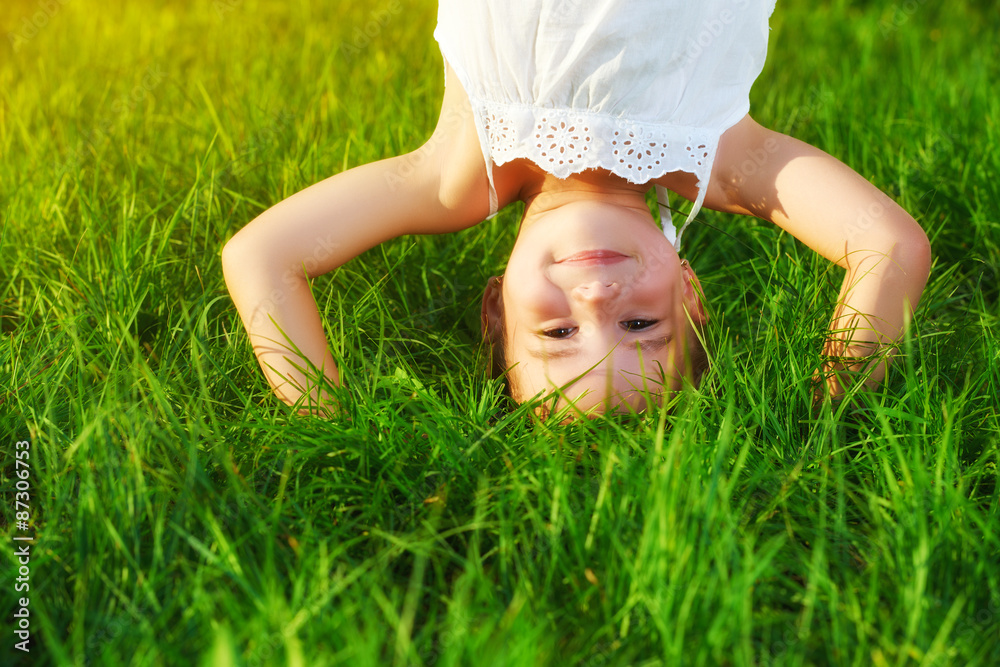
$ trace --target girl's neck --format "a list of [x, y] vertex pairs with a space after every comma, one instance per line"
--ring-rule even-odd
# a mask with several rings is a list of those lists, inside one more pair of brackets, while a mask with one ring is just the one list
[[565, 179], [559, 179], [547, 173], [539, 182], [527, 184], [520, 194], [525, 206], [524, 219], [550, 212], [568, 204], [584, 201], [598, 202], [648, 212], [645, 195], [650, 186], [633, 184], [620, 177], [603, 170], [590, 170], [578, 174], [574, 174]]
[[585, 183], [573, 183], [571, 178], [554, 188], [544, 190], [526, 199], [526, 205], [519, 229], [519, 234], [531, 227], [546, 220], [563, 218], [566, 214], [576, 219], [589, 218], [613, 224], [623, 216], [639, 219], [655, 226], [655, 221], [646, 203], [644, 193], [630, 188], [620, 189], [594, 187]]

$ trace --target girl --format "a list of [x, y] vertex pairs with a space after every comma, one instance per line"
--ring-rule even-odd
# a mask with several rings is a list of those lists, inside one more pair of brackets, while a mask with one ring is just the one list
[[265, 211], [225, 245], [222, 258], [226, 281], [267, 379], [280, 399], [309, 411], [326, 411], [333, 401], [317, 377], [337, 386], [341, 382], [306, 281], [334, 269], [375, 245], [401, 235], [451, 232], [469, 228], [516, 200], [526, 202], [523, 218], [504, 276], [489, 280], [483, 300], [483, 331], [492, 346], [495, 366], [506, 373], [511, 397], [520, 402], [551, 391], [580, 411], [644, 407], [647, 396], [677, 389], [685, 378], [696, 381], [704, 358], [696, 329], [706, 321], [697, 276], [677, 255], [681, 239], [661, 206], [662, 232], [645, 203], [646, 191], [655, 186], [662, 203], [667, 188], [695, 203], [680, 233], [701, 207], [759, 217], [774, 222], [846, 272], [819, 378], [829, 395], [838, 396], [858, 377], [870, 386], [883, 378], [888, 357], [924, 288], [931, 258], [927, 238], [915, 221], [894, 202], [838, 160], [813, 147], [758, 125], [749, 117], [749, 90], [764, 64], [772, 2], [765, 0], [592, 0], [523, 0], [440, 0], [436, 37], [444, 57], [446, 90], [439, 122], [429, 141], [413, 153], [352, 169], [324, 180]]

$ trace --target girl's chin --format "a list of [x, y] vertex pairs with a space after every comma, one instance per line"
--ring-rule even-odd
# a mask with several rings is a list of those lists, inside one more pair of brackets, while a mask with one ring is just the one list
[[519, 233], [508, 261], [508, 270], [535, 267], [542, 271], [552, 264], [581, 253], [596, 252], [616, 253], [634, 258], [644, 265], [652, 267], [669, 265], [678, 261], [675, 249], [648, 211], [640, 211], [601, 203], [595, 206], [588, 202], [582, 206], [569, 205], [557, 210], [547, 212], [530, 221]]

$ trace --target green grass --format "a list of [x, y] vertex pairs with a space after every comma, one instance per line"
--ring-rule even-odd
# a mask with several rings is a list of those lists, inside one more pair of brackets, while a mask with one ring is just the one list
[[[997, 480], [1000, 378], [1000, 162], [998, 16], [991, 2], [852, 2], [779, 2], [767, 66], [753, 93], [754, 116], [840, 157], [912, 211], [931, 236], [936, 264], [910, 336], [885, 388], [813, 415], [807, 387], [841, 277], [770, 224], [705, 211], [685, 239], [710, 301], [713, 367], [700, 391], [684, 394], [668, 411], [569, 425], [538, 423], [505, 403], [498, 385], [479, 372], [478, 301], [486, 277], [501, 270], [516, 230], [517, 210], [458, 235], [395, 240], [315, 282], [314, 289], [347, 384], [346, 419], [334, 422], [298, 417], [271, 397], [224, 287], [218, 254], [224, 242], [263, 209], [331, 173], [418, 147], [434, 127], [442, 89], [442, 65], [432, 38], [434, 3], [318, 3], [257, 0], [43, 3], [9, 0], [0, 7], [0, 289], [0, 422], [4, 529], [0, 561], [0, 654], [36, 664], [235, 665], [991, 665], [1000, 663], [1000, 548]], [[14, 442], [31, 441], [30, 657], [15, 651], [10, 621], [15, 605]], [[31, 16], [45, 24], [24, 37]]]

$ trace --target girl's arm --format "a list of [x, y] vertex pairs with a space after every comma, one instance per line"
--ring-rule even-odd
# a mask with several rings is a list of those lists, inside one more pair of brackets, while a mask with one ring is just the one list
[[317, 183], [268, 209], [235, 235], [223, 248], [222, 259], [226, 283], [265, 375], [277, 396], [290, 405], [304, 399], [303, 411], [324, 413], [333, 400], [299, 369], [315, 368], [335, 386], [340, 384], [339, 374], [328, 347], [318, 309], [309, 289], [308, 279], [327, 273], [381, 242], [407, 234], [453, 232], [477, 224], [489, 214], [488, 180], [466, 96], [450, 71], [439, 124], [429, 142], [413, 153], [354, 168]]
[[747, 116], [722, 136], [705, 204], [720, 210], [753, 215], [774, 222], [827, 259], [847, 270], [831, 324], [822, 371], [829, 394], [838, 398], [862, 371], [866, 374], [865, 386], [877, 385], [885, 375], [888, 358], [902, 337], [905, 324], [918, 304], [929, 273], [931, 256], [928, 238], [917, 222], [891, 199], [843, 163], [820, 150], [788, 136], [765, 129]]

